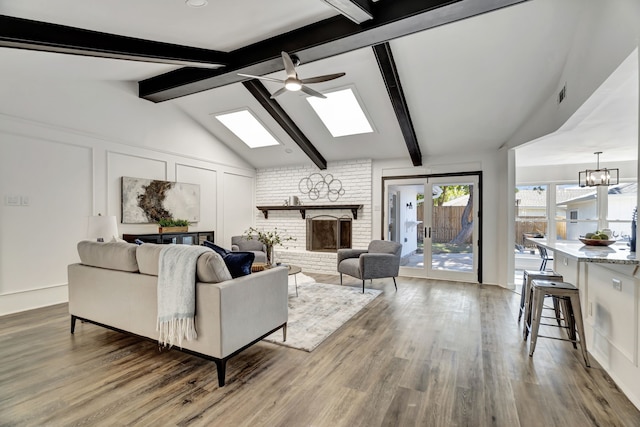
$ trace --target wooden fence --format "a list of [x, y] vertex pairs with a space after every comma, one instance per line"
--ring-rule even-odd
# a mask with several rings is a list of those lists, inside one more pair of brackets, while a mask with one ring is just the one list
[[[461, 231], [462, 227], [460, 220], [466, 207], [462, 206], [435, 206], [433, 212], [432, 237], [432, 243], [446, 243], [452, 240]], [[424, 218], [423, 209], [423, 205], [418, 205], [417, 218]], [[417, 232], [418, 240], [420, 243], [423, 239], [422, 235], [423, 231], [422, 227], [418, 227]], [[466, 243], [471, 243], [471, 238], [469, 238]]]
[[[457, 236], [462, 227], [460, 220], [466, 207], [462, 206], [435, 206], [433, 211], [432, 242], [437, 243], [447, 243]], [[525, 243], [524, 236], [527, 233], [538, 233], [547, 234], [547, 222], [546, 217], [527, 217], [525, 218], [517, 218], [515, 226], [516, 227], [515, 234], [516, 244], [528, 247], [534, 247], [534, 245], [529, 243]], [[566, 238], [566, 222], [558, 222], [556, 225], [556, 236], [561, 239]], [[422, 227], [417, 227], [418, 242], [423, 241], [422, 234], [423, 232]], [[417, 214], [419, 218], [424, 218], [422, 203], [418, 208]], [[466, 243], [471, 243], [470, 237]]]
[[[515, 236], [516, 244], [531, 248], [535, 247], [535, 245], [524, 241], [524, 235], [529, 233], [534, 234], [539, 233], [547, 235], [547, 221], [546, 217], [527, 217], [526, 220], [523, 218], [517, 218], [515, 226], [516, 227]], [[556, 222], [556, 235], [558, 239], [566, 239], [566, 222]]]

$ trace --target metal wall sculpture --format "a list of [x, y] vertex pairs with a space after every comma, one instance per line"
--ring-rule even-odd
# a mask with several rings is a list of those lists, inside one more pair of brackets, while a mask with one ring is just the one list
[[333, 202], [337, 201], [345, 192], [339, 179], [334, 178], [332, 174], [328, 174], [324, 176], [319, 173], [314, 173], [309, 176], [300, 180], [299, 185], [299, 190], [302, 194], [306, 194], [310, 200], [317, 200], [323, 198], [327, 198]]

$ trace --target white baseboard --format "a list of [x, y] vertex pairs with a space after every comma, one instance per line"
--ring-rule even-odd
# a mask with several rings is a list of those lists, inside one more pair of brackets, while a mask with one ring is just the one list
[[0, 316], [24, 311], [66, 302], [68, 301], [68, 288], [67, 284], [63, 284], [49, 287], [0, 295]]

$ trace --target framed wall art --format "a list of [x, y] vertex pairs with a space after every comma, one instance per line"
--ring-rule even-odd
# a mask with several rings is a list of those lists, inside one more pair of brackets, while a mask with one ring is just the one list
[[162, 218], [186, 219], [190, 222], [198, 222], [200, 218], [200, 188], [199, 184], [193, 184], [128, 177], [123, 176], [121, 188], [122, 205], [122, 224], [135, 224], [156, 223]]

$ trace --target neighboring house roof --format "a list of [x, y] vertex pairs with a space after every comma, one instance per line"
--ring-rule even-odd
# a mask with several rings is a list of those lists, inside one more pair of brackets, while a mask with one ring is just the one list
[[546, 201], [547, 193], [545, 190], [523, 189], [519, 189], [515, 196], [516, 200], [516, 204], [521, 208], [528, 207], [546, 207]]
[[[625, 183], [609, 188], [608, 193], [610, 195], [624, 195], [635, 196], [637, 193], [637, 183]], [[596, 199], [596, 191], [592, 190], [590, 193], [575, 197], [566, 199], [562, 202], [558, 203], [557, 206], [565, 206], [569, 204], [584, 202]]]

